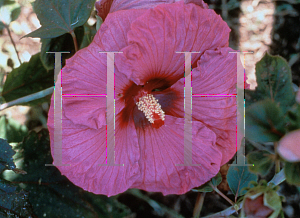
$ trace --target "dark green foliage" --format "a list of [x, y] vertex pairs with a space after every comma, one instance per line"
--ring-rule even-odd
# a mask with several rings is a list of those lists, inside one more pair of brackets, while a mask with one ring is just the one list
[[6, 139], [7, 139], [8, 143], [15, 142], [21, 142], [26, 135], [27, 135], [28, 131], [26, 126], [22, 125], [16, 121], [11, 118], [9, 119], [6, 118], [6, 116], [2, 116], [1, 118], [0, 116], [0, 130], [1, 128], [0, 137]]
[[[41, 60], [44, 66], [47, 70], [51, 70], [54, 69], [55, 63], [55, 54], [51, 53], [45, 53], [48, 52], [71, 52], [69, 53], [63, 53], [62, 56], [62, 66], [66, 65], [65, 64], [65, 59], [69, 58], [75, 54], [75, 50], [73, 40], [71, 35], [67, 33], [62, 35], [55, 38], [49, 38], [41, 39], [42, 44], [41, 51], [40, 56], [41, 54]], [[80, 45], [83, 39], [84, 35], [84, 28], [85, 27], [82, 26], [78, 27], [74, 30], [78, 44]]]
[[267, 175], [270, 170], [274, 164], [274, 160], [272, 159], [271, 154], [267, 151], [263, 150], [259, 150], [249, 153], [247, 156], [247, 161], [249, 164], [253, 164], [254, 165], [249, 167], [249, 168], [251, 172], [257, 173], [263, 176]]
[[[39, 53], [33, 56], [32, 56], [29, 62], [23, 64], [19, 67], [15, 69], [8, 75], [3, 88], [2, 95], [6, 102], [7, 102], [32, 94], [41, 91], [50, 87], [54, 85], [54, 71], [47, 71], [42, 64]], [[23, 104], [24, 105], [30, 104], [31, 105], [42, 102], [49, 101], [51, 96], [47, 96], [47, 97], [33, 101], [32, 102]]]
[[212, 186], [217, 187], [222, 181], [222, 177], [220, 173], [219, 173], [214, 177], [210, 180], [210, 181], [195, 189], [193, 189], [193, 191], [200, 192], [212, 192], [214, 190]]
[[[0, 217], [22, 217], [26, 218], [31, 217], [32, 211], [27, 197], [27, 193], [20, 189], [16, 186], [0, 177]], [[13, 156], [15, 153], [12, 148], [7, 142], [6, 140], [0, 138], [0, 151], [1, 149], [0, 158], [0, 171], [1, 175], [4, 170], [15, 170], [16, 168], [15, 164], [13, 161]]]
[[55, 166], [45, 166], [45, 164], [51, 164], [53, 160], [50, 151], [50, 147], [49, 134], [47, 130], [43, 130], [38, 133], [32, 132], [28, 135], [20, 145], [15, 148], [19, 150], [18, 151], [15, 157], [16, 161], [24, 159], [22, 169], [26, 171], [27, 175], [20, 175], [12, 180], [15, 182], [23, 183], [28, 194], [34, 213], [39, 217], [43, 217], [45, 213], [47, 217], [57, 217], [57, 213], [61, 218], [76, 217], [123, 217], [130, 212], [126, 207], [116, 202], [115, 198], [110, 198], [101, 195], [97, 195], [87, 192], [71, 183], [66, 177], [61, 175], [60, 171]]
[[279, 56], [272, 56], [266, 53], [264, 57], [256, 64], [256, 70], [257, 86], [255, 90], [256, 91], [246, 90], [245, 89], [246, 108], [255, 102], [260, 101], [266, 99], [273, 99], [277, 103], [284, 113], [295, 103], [295, 95], [292, 86], [291, 71], [289, 66], [285, 59]]
[[254, 103], [246, 109], [245, 127], [246, 129], [246, 138], [256, 142], [263, 142], [278, 141], [285, 133], [285, 119], [283, 114], [281, 110], [273, 100], [268, 99]]
[[94, 6], [95, 0], [74, 0], [70, 1], [52, 0], [43, 1], [45, 0], [36, 0], [34, 4], [34, 9], [40, 22], [42, 26], [38, 29], [25, 36], [28, 37], [51, 38], [60, 36], [66, 33], [72, 33], [75, 28], [83, 25], [88, 19]]

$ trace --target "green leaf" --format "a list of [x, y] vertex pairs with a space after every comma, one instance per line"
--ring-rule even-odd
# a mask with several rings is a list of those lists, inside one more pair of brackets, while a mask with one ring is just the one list
[[44, 129], [38, 133], [32, 132], [27, 136], [21, 144], [16, 147], [17, 151], [15, 158], [16, 161], [23, 160], [22, 167], [27, 173], [26, 175], [18, 175], [7, 179], [22, 183], [25, 190], [29, 192], [29, 200], [33, 206], [33, 210], [37, 217], [57, 217], [58, 213], [60, 218], [79, 217], [83, 217], [87, 218], [92, 217], [124, 217], [129, 214], [128, 208], [116, 202], [115, 198], [111, 198], [101, 195], [97, 195], [87, 192], [71, 183], [66, 177], [61, 175], [60, 171], [55, 166], [45, 166], [53, 161], [50, 151], [50, 144], [48, 131]]
[[292, 162], [285, 162], [285, 166], [284, 170], [287, 182], [293, 185], [295, 185], [299, 186], [300, 184], [300, 162], [290, 163]]
[[[41, 91], [50, 87], [54, 85], [54, 71], [47, 71], [44, 67], [40, 59], [40, 53], [37, 54], [32, 56], [29, 62], [21, 64], [21, 66], [15, 69], [8, 75], [3, 88], [2, 95], [6, 102], [7, 102], [32, 94]], [[51, 96], [47, 96], [47, 97], [33, 101], [28, 103], [24, 103], [23, 105], [31, 105], [47, 101], [49, 101]]]
[[216, 176], [211, 179], [211, 181], [212, 185], [216, 187], [217, 186], [222, 182], [222, 177], [220, 173], [219, 172]]
[[1, 149], [0, 158], [0, 172], [1, 174], [4, 170], [9, 169], [11, 170], [16, 168], [15, 163], [13, 161], [13, 155], [15, 155], [15, 150], [14, 152], [12, 148], [7, 142], [7, 140], [0, 138], [0, 151]]
[[1, 128], [0, 137], [1, 138], [7, 139], [8, 143], [15, 142], [21, 142], [26, 135], [27, 135], [28, 131], [26, 126], [21, 124], [15, 120], [11, 118], [9, 119], [6, 118], [6, 116], [2, 116], [0, 119], [0, 130]]
[[19, 16], [21, 12], [21, 7], [16, 7], [18, 8], [13, 9], [11, 13], [11, 22], [17, 19]]
[[238, 197], [244, 195], [247, 191], [243, 189], [246, 188], [250, 185], [250, 187], [253, 187], [253, 185], [249, 183], [252, 181], [257, 181], [257, 175], [252, 173], [249, 171], [247, 166], [237, 166], [231, 165], [228, 171], [227, 176], [227, 181], [232, 193]]
[[[55, 61], [55, 55], [52, 53], [45, 53], [48, 52], [54, 52], [69, 51], [72, 53], [63, 53], [62, 56], [62, 66], [66, 65], [65, 64], [65, 59], [69, 58], [75, 54], [75, 50], [73, 40], [71, 35], [67, 33], [55, 38], [50, 39], [50, 38], [41, 39], [42, 46], [41, 49], [41, 60], [44, 66], [47, 70], [51, 70], [54, 69]], [[81, 27], [77, 27], [74, 31], [78, 42], [80, 46], [80, 44], [83, 39], [84, 35], [84, 29], [81, 25]]]
[[266, 142], [277, 141], [284, 135], [285, 131], [285, 119], [283, 114], [281, 110], [276, 103], [269, 99], [268, 99], [254, 103], [246, 109], [245, 116], [245, 120], [246, 138], [256, 142]]
[[65, 33], [71, 33], [75, 28], [83, 25], [88, 19], [94, 6], [95, 0], [74, 0], [70, 1], [52, 0], [36, 0], [34, 4], [34, 9], [40, 22], [42, 26], [38, 29], [25, 36], [28, 37], [53, 38], [59, 36]]
[[198, 192], [212, 192], [214, 190], [210, 184], [211, 184], [215, 187], [217, 187], [222, 181], [222, 177], [220, 173], [219, 173], [214, 177], [210, 180], [210, 181], [195, 189], [193, 189], [193, 191]]
[[282, 208], [282, 205], [280, 197], [277, 193], [277, 192], [271, 189], [270, 189], [266, 191], [264, 195], [264, 204], [270, 208], [271, 208], [275, 211], [275, 215], [272, 216], [275, 218], [278, 216], [279, 212]]
[[288, 127], [289, 131], [294, 131], [292, 130], [300, 129], [300, 104], [298, 104], [296, 105], [288, 111], [287, 116], [289, 120], [288, 123]]
[[289, 66], [285, 59], [279, 56], [272, 56], [266, 53], [262, 59], [256, 64], [256, 70], [257, 86], [255, 90], [256, 91], [246, 90], [245, 89], [246, 108], [255, 102], [266, 99], [273, 99], [282, 109], [284, 113], [295, 103], [295, 96], [292, 85], [292, 80], [291, 71]]
[[272, 158], [271, 159], [271, 155], [268, 151], [262, 150], [258, 150], [260, 151], [255, 151], [248, 154], [247, 157], [247, 161], [249, 164], [253, 164], [254, 165], [249, 167], [249, 168], [251, 172], [257, 173], [263, 176], [267, 175], [270, 170], [274, 164], [274, 162]]

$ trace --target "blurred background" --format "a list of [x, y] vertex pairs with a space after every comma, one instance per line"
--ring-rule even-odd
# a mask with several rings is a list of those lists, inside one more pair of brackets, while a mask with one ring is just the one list
[[[231, 28], [230, 43], [231, 48], [245, 52], [245, 56], [241, 59], [245, 67], [247, 76], [252, 89], [256, 87], [255, 72], [255, 65], [263, 56], [266, 51], [273, 55], [281, 55], [286, 59], [292, 70], [294, 87], [296, 91], [300, 83], [300, 0], [286, 0], [282, 1], [260, 0], [205, 0], [211, 9], [215, 10]], [[32, 6], [33, 0], [15, 0], [9, 10], [20, 8], [15, 11], [15, 20], [9, 23], [9, 26], [0, 26], [0, 92], [1, 92], [7, 75], [22, 63], [29, 61], [31, 56], [41, 51], [41, 43], [39, 38], [21, 38], [41, 26]], [[194, 207], [198, 194], [191, 192], [181, 196], [171, 195], [164, 197], [158, 193], [137, 192], [133, 191], [121, 194], [117, 197], [117, 201], [127, 206], [131, 210], [125, 217], [175, 217], [165, 208], [170, 208], [186, 217], [192, 217]], [[22, 139], [22, 134], [32, 130], [37, 132], [46, 127], [49, 106], [48, 102], [34, 106], [16, 106], [0, 111], [0, 137], [11, 135], [19, 135]], [[300, 195], [298, 189], [283, 182], [281, 186], [281, 191], [287, 199], [283, 204], [285, 217], [300, 217]], [[217, 194], [213, 192], [206, 194], [201, 215], [222, 210], [228, 208], [228, 203]], [[229, 165], [224, 165], [221, 170], [223, 181], [218, 187], [225, 195], [230, 192], [226, 180], [226, 173]], [[95, 29], [96, 21], [95, 12], [93, 12], [88, 22], [89, 27]], [[0, 21], [7, 19], [7, 11], [0, 9]], [[0, 98], [0, 103], [4, 102]]]

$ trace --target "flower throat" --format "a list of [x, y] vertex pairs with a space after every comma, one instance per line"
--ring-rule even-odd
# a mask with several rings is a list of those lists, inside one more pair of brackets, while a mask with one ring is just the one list
[[137, 105], [139, 110], [142, 111], [148, 120], [152, 125], [154, 128], [158, 128], [163, 125], [164, 125], [165, 116], [165, 112], [161, 109], [161, 105], [159, 104], [157, 99], [151, 94], [148, 94], [144, 96], [138, 99], [140, 100], [135, 104]]

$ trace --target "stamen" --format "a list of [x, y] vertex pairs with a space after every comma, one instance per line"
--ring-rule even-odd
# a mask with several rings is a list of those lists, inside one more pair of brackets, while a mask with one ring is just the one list
[[157, 99], [151, 94], [148, 94], [144, 96], [138, 99], [140, 100], [135, 104], [137, 105], [139, 110], [143, 112], [150, 123], [155, 124], [155, 122], [156, 120], [158, 125], [154, 125], [154, 127], [158, 128], [159, 127], [162, 125], [163, 125], [165, 118], [165, 114], [163, 110], [161, 109], [161, 105], [159, 104]]

